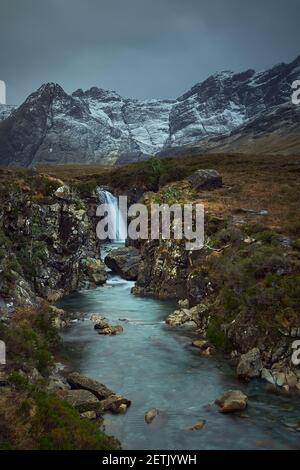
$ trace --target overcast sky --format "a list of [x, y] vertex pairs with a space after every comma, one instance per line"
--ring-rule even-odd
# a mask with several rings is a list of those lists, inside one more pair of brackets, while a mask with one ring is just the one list
[[261, 70], [280, 62], [289, 62], [300, 54], [300, 0], [0, 0], [0, 79], [5, 80], [7, 85], [7, 100], [9, 104], [18, 104], [43, 83], [53, 81], [61, 84], [68, 93], [78, 88], [86, 89], [95, 86], [115, 90], [125, 97], [148, 98], [175, 98], [216, 71], [225, 70], [238, 71], [249, 68]]

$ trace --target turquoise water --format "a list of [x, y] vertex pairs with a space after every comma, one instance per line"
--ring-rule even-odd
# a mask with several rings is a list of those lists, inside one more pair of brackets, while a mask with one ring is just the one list
[[[238, 382], [229, 366], [220, 357], [202, 358], [197, 350], [190, 346], [194, 333], [181, 329], [171, 329], [163, 321], [175, 306], [171, 303], [152, 299], [135, 297], [130, 292], [133, 283], [111, 274], [106, 286], [91, 290], [85, 290], [65, 298], [60, 305], [67, 310], [85, 312], [86, 320], [75, 322], [64, 333], [65, 347], [70, 364], [76, 370], [102, 382], [116, 392], [133, 401], [126, 415], [105, 415], [106, 432], [117, 437], [125, 449], [300, 449], [300, 434], [291, 430], [287, 425], [300, 421], [300, 400], [271, 395], [264, 392], [264, 385], [258, 381], [246, 385]], [[225, 389], [240, 388], [249, 396], [249, 406], [245, 416], [231, 415], [222, 415], [212, 403]], [[122, 323], [125, 332], [116, 336], [101, 336], [94, 331], [93, 324], [89, 319], [92, 312], [103, 315], [112, 323]], [[160, 410], [159, 416], [148, 426], [144, 420], [144, 415], [152, 406]], [[183, 429], [202, 419], [206, 420], [206, 428], [192, 433]], [[119, 322], [120, 318], [127, 318], [129, 322]]]

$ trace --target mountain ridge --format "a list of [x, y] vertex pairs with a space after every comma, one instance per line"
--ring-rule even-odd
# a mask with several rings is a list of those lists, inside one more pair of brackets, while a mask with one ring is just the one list
[[262, 72], [256, 72], [252, 69], [237, 73], [230, 71], [217, 72], [201, 82], [197, 83], [189, 90], [174, 100], [154, 99], [141, 100], [121, 97], [117, 92], [96, 87], [92, 87], [85, 91], [79, 89], [70, 94], [66, 93], [61, 86], [55, 83], [46, 83], [30, 95], [20, 107], [8, 109], [2, 105], [0, 112], [0, 163], [7, 165], [31, 166], [38, 164], [88, 163], [124, 163], [144, 159], [153, 154], [164, 155], [191, 148], [191, 152], [206, 152], [225, 143], [225, 148], [230, 151], [229, 141], [239, 135], [249, 141], [283, 131], [287, 136], [291, 132], [298, 132], [300, 119], [299, 109], [291, 103], [292, 82], [300, 77], [300, 56], [288, 64], [282, 63]]

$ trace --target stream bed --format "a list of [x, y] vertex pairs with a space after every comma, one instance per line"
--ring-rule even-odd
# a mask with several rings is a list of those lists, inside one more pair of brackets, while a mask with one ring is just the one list
[[[70, 312], [80, 311], [86, 313], [86, 318], [75, 322], [64, 332], [63, 337], [67, 359], [72, 368], [105, 384], [114, 391], [130, 399], [133, 403], [125, 415], [105, 414], [105, 432], [119, 439], [123, 449], [169, 450], [176, 449], [300, 449], [300, 434], [290, 427], [300, 421], [300, 399], [266, 393], [262, 382], [254, 381], [249, 384], [242, 384], [234, 377], [234, 372], [221, 357], [215, 356], [207, 358], [201, 357], [198, 350], [189, 346], [196, 334], [183, 328], [171, 328], [164, 323], [165, 318], [174, 308], [174, 303], [155, 299], [134, 297], [130, 292], [133, 283], [124, 280], [111, 273], [107, 284], [94, 290], [84, 290], [66, 297], [60, 302], [60, 306]], [[222, 415], [213, 402], [223, 391], [237, 387], [249, 396], [249, 406], [244, 415]], [[114, 336], [100, 336], [94, 329], [94, 324], [89, 320], [92, 313], [105, 316], [109, 322], [122, 324], [124, 333]], [[152, 407], [159, 409], [159, 415], [150, 425], [145, 423], [144, 415]], [[187, 433], [184, 429], [203, 419], [207, 423], [202, 430]], [[123, 323], [120, 318], [129, 320]]]

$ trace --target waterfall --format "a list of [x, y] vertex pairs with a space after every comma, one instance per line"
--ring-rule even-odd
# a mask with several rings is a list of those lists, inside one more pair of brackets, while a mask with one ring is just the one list
[[109, 220], [114, 233], [116, 234], [116, 238], [112, 241], [122, 243], [120, 242], [124, 242], [127, 237], [127, 223], [124, 219], [118, 205], [118, 198], [113, 195], [112, 193], [107, 190], [98, 187], [96, 190], [98, 200], [100, 204], [108, 204], [110, 207], [109, 217], [112, 217]]

